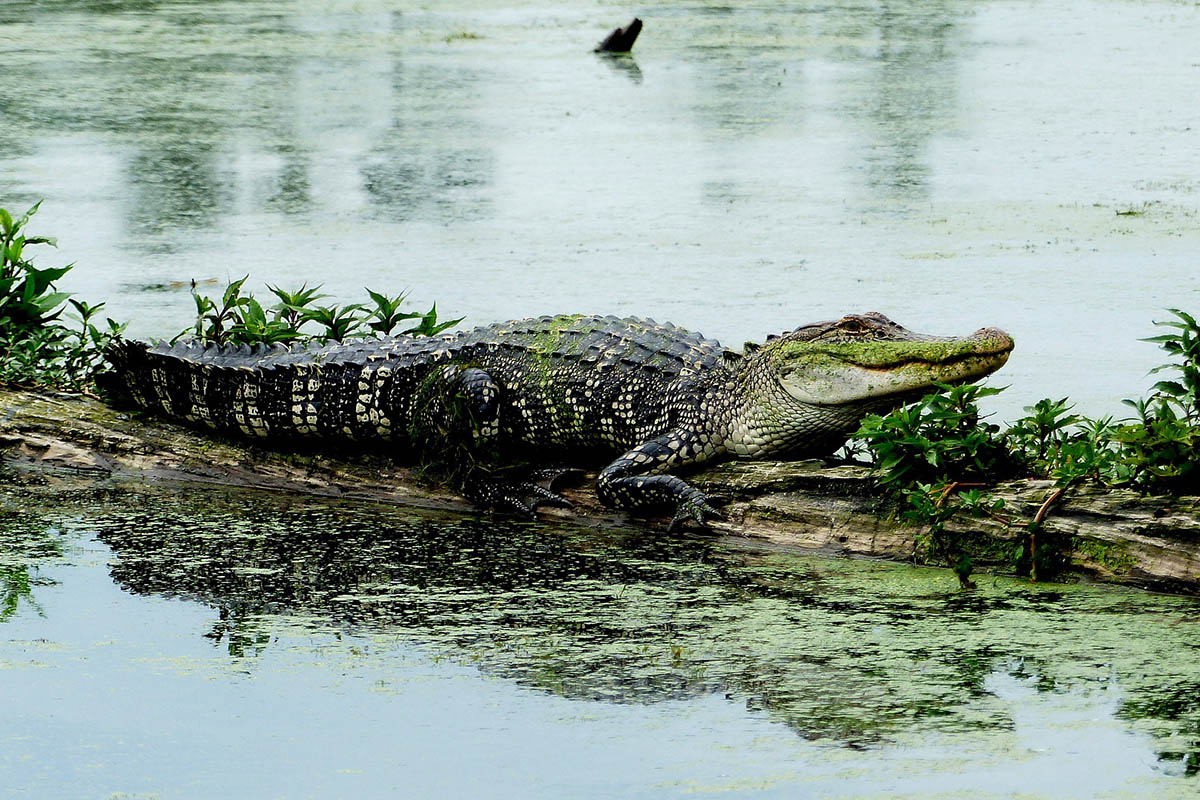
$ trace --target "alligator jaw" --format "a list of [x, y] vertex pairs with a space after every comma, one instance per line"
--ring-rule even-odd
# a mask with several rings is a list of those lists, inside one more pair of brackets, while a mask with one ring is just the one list
[[781, 385], [794, 400], [814, 406], [844, 406], [888, 404], [927, 392], [936, 384], [956, 384], [977, 381], [1004, 366], [1014, 346], [1012, 336], [996, 328], [983, 328], [966, 337], [935, 337], [910, 332], [878, 314], [845, 317], [815, 335], [803, 330], [784, 337], [771, 348], [776, 351], [773, 360]]
[[919, 358], [905, 359], [887, 365], [865, 364], [852, 359], [846, 359], [845, 363], [865, 371], [885, 375], [906, 370], [925, 372], [932, 375], [936, 373], [944, 376], [936, 382], [954, 385], [978, 380], [1000, 369], [1007, 361], [1014, 347], [1013, 338], [1001, 329], [987, 328], [978, 331], [970, 337], [961, 340], [945, 339], [945, 342], [978, 343], [976, 347], [959, 352], [951, 352], [942, 358], [928, 359]]

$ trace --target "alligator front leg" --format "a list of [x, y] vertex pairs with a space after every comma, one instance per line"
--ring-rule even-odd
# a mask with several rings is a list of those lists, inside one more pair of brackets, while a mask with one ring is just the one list
[[679, 477], [665, 473], [673, 468], [698, 464], [710, 459], [715, 454], [698, 441], [696, 433], [676, 430], [648, 441], [624, 454], [601, 472], [597, 484], [598, 497], [605, 505], [621, 508], [641, 508], [657, 506], [674, 506], [676, 510], [668, 530], [675, 530], [689, 517], [704, 527], [707, 517], [721, 518], [721, 514], [712, 504], [712, 499]]

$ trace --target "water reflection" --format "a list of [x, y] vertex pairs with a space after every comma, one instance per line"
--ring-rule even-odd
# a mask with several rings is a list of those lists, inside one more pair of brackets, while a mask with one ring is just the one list
[[805, 108], [805, 97], [793, 89], [802, 65], [803, 52], [793, 45], [804, 37], [808, 14], [776, 10], [748, 9], [740, 13], [726, 5], [702, 5], [690, 26], [694, 41], [689, 56], [696, 72], [693, 110], [707, 134], [723, 138], [739, 138], [758, 134], [781, 122], [798, 123]]
[[893, 200], [918, 202], [928, 198], [931, 156], [929, 152], [930, 141], [951, 129], [957, 110], [957, 63], [963, 49], [959, 45], [962, 18], [969, 12], [969, 6], [955, 0], [915, 4], [891, 2], [880, 3], [874, 21], [880, 39], [878, 57], [870, 62], [869, 96], [864, 99], [862, 112], [868, 121], [866, 128], [869, 138], [866, 166], [868, 185]]
[[304, 213], [310, 210], [313, 204], [312, 188], [309, 176], [311, 162], [306, 152], [297, 149], [290, 144], [278, 148], [278, 156], [281, 163], [275, 174], [268, 177], [260, 193], [266, 197], [264, 204], [267, 209], [289, 215]]
[[957, 86], [960, 59], [968, 52], [961, 44], [964, 22], [972, 12], [972, 6], [955, 0], [927, 0], [918, 3], [884, 2], [867, 6], [851, 5], [819, 17], [824, 35], [840, 45], [831, 48], [832, 59], [852, 70], [850, 77], [839, 82], [838, 114], [856, 122], [865, 182], [872, 194], [896, 202], [918, 203], [927, 200], [932, 159], [930, 145], [936, 138], [952, 131], [959, 109]]
[[172, 228], [205, 228], [215, 226], [232, 199], [231, 175], [220, 170], [218, 157], [211, 147], [191, 140], [158, 142], [156, 146], [131, 153], [125, 165], [128, 176], [125, 183], [131, 189], [126, 216], [127, 222], [135, 233], [144, 236], [160, 236]]
[[606, 64], [616, 73], [624, 75], [634, 84], [641, 84], [643, 80], [643, 74], [634, 56], [630, 53], [597, 52], [595, 55], [597, 59]]
[[1009, 730], [1012, 709], [988, 687], [998, 668], [1044, 692], [1104, 691], [1115, 678], [1127, 694], [1120, 715], [1143, 721], [1161, 737], [1161, 755], [1194, 774], [1200, 764], [1200, 665], [1194, 657], [1198, 626], [1196, 601], [1103, 589], [1036, 587], [1005, 581], [967, 595], [949, 590], [953, 581], [941, 573], [864, 563], [815, 560], [726, 548], [710, 538], [627, 532], [603, 533], [533, 525], [419, 518], [373, 508], [218, 497], [207, 493], [188, 498], [111, 494], [85, 521], [115, 553], [111, 577], [130, 592], [190, 599], [215, 608], [208, 637], [235, 659], [254, 658], [282, 629], [399, 635], [433, 654], [565, 698], [648, 704], [718, 692], [765, 712], [805, 737], [863, 746], [909, 731]]
[[[472, 220], [486, 215], [491, 209], [491, 198], [486, 190], [492, 181], [494, 158], [486, 125], [475, 118], [487, 78], [478, 67], [443, 58], [424, 59], [398, 52], [391, 55], [388, 78], [377, 99], [388, 118], [357, 165], [366, 192], [376, 216], [393, 222], [421, 218], [442, 222]], [[406, 17], [395, 13], [389, 17], [394, 33], [401, 34], [406, 28]]]
[[0, 623], [12, 618], [24, 607], [41, 616], [43, 612], [34, 595], [34, 588], [53, 585], [55, 581], [41, 574], [42, 564], [60, 558], [63, 552], [60, 540], [53, 529], [48, 529], [39, 521], [23, 514], [0, 508]]
[[[488, 68], [487, 60], [427, 47], [426, 18], [371, 4], [351, 14], [320, 14], [273, 4], [229, 5], [83, 2], [40, 9], [32, 24], [41, 27], [69, 24], [86, 49], [20, 60], [13, 66], [14, 83], [26, 87], [0, 127], [2, 140], [72, 131], [113, 135], [105, 147], [124, 164], [119, 195], [127, 205], [124, 219], [135, 239], [166, 237], [172, 229], [217, 228], [227, 213], [299, 214], [364, 205], [380, 220], [470, 221], [492, 216], [497, 150], [514, 120], [492, 121], [494, 84], [513, 77]], [[782, 125], [790, 139], [813, 110], [805, 71], [813, 59], [828, 59], [848, 69], [818, 78], [833, 81], [837, 116], [856, 123], [867, 187], [895, 199], [924, 200], [929, 176], [929, 141], [947, 130], [957, 111], [956, 76], [961, 22], [970, 7], [953, 0], [931, 0], [921, 3], [827, 6], [783, 3], [744, 8], [712, 3], [664, 13], [661, 25], [685, 25], [689, 44], [682, 56], [693, 72], [690, 102], [704, 136], [735, 140], [762, 135]], [[631, 55], [601, 58], [636, 84], [643, 81], [642, 69]]]
[[828, 121], [812, 119], [813, 115], [831, 110], [852, 148], [848, 161], [866, 193], [866, 210], [908, 204], [921, 209], [928, 200], [932, 158], [930, 144], [952, 130], [958, 111], [957, 74], [965, 49], [960, 42], [964, 20], [972, 7], [957, 0], [930, 0], [918, 3], [840, 4], [834, 6], [806, 3], [735, 9], [720, 4], [701, 6], [690, 25], [695, 41], [689, 49], [689, 60], [695, 70], [694, 112], [705, 135], [720, 140], [785, 138], [802, 147], [807, 136], [817, 134]]
[[486, 130], [474, 121], [481, 80], [476, 69], [408, 53], [400, 44], [406, 32], [404, 15], [386, 8], [363, 8], [350, 15], [248, 4], [243, 8], [205, 4], [74, 3], [38, 10], [33, 26], [67, 25], [88, 48], [59, 55], [59, 62], [32, 55], [12, 68], [14, 82], [30, 89], [10, 104], [15, 112], [0, 123], [0, 142], [74, 131], [105, 135], [105, 156], [120, 162], [119, 196], [131, 244], [155, 252], [173, 249], [181, 232], [222, 228], [231, 215], [298, 214], [366, 206], [388, 221], [429, 218], [440, 221], [478, 218], [488, 210], [493, 161]]

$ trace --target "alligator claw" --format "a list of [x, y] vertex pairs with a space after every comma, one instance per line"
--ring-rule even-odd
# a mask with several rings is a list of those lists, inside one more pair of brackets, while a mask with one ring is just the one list
[[573, 507], [573, 503], [567, 498], [562, 495], [542, 486], [536, 483], [522, 483], [517, 485], [529, 492], [534, 496], [534, 506], [538, 505], [539, 501], [547, 505], [569, 508]]
[[574, 481], [585, 474], [584, 470], [575, 468], [555, 467], [536, 470], [530, 473], [530, 480], [547, 488], [553, 490], [555, 483], [565, 478]]
[[701, 528], [707, 528], [707, 518], [724, 519], [724, 515], [711, 504], [720, 502], [723, 498], [710, 498], [697, 490], [694, 495], [689, 495], [680, 501], [676, 512], [668, 528], [668, 532], [673, 532], [681, 528], [683, 523], [689, 518], [695, 520]]

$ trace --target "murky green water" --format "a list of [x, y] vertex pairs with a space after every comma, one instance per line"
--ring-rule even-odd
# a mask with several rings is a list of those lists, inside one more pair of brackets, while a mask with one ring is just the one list
[[413, 516], [393, 509], [197, 492], [111, 491], [67, 494], [6, 492], [0, 506], [0, 700], [7, 724], [0, 736], [0, 782], [14, 796], [383, 796], [590, 797], [730, 794], [790, 797], [1191, 797], [1200, 787], [1200, 603], [1101, 586], [1035, 586], [1012, 580], [982, 581], [979, 592], [960, 594], [946, 571], [810, 558], [717, 544], [713, 538]]
[[[850, 311], [880, 310], [916, 329], [952, 334], [994, 324], [1014, 332], [1019, 346], [1001, 381], [1014, 386], [996, 408], [1009, 417], [1039, 397], [1072, 395], [1089, 414], [1121, 413], [1120, 398], [1141, 394], [1158, 353], [1137, 341], [1165, 306], [1200, 307], [1200, 288], [1194, 280], [1200, 166], [1196, 4], [1169, 0], [928, 0], [830, 3], [812, 0], [725, 4], [698, 0], [415, 3], [373, 0], [0, 1], [0, 195], [8, 206], [46, 198], [40, 222], [61, 239], [63, 259], [79, 262], [69, 287], [108, 305], [138, 335], [172, 335], [194, 312], [183, 281], [253, 274], [253, 285], [322, 283], [341, 300], [362, 299], [361, 286], [401, 290], [479, 324], [525, 315], [571, 311], [630, 313], [669, 319], [732, 343]], [[632, 59], [597, 58], [591, 45], [637, 13], [647, 22]]]

